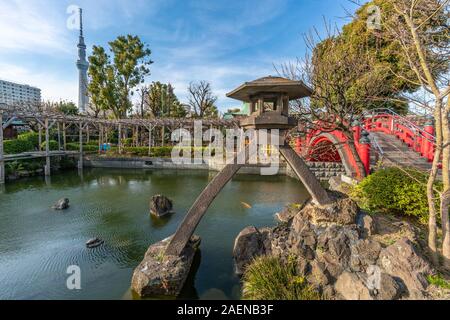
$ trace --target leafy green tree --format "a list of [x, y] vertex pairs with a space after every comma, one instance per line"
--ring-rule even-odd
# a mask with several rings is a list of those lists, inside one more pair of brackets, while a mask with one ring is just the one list
[[111, 111], [115, 118], [124, 118], [132, 108], [131, 96], [138, 85], [144, 82], [145, 76], [150, 74], [149, 66], [153, 63], [150, 59], [151, 52], [141, 40], [138, 36], [126, 35], [128, 36], [120, 36], [115, 40], [109, 43], [109, 48], [112, 55], [112, 59], [101, 46], [94, 46], [92, 55], [89, 58], [90, 65], [89, 70], [89, 75], [91, 79], [88, 89], [92, 102], [96, 108]]
[[182, 105], [175, 94], [173, 86], [169, 83], [170, 84], [164, 84], [158, 81], [159, 82], [154, 82], [146, 88], [144, 101], [145, 115], [149, 117], [157, 118], [168, 117], [176, 118], [185, 117], [187, 113], [186, 109]]
[[63, 101], [59, 102], [56, 108], [57, 110], [58, 111], [66, 115], [78, 115], [78, 109], [74, 102], [70, 102]]

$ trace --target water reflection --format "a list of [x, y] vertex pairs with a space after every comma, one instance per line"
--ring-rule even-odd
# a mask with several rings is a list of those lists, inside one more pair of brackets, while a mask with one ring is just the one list
[[[6, 184], [0, 198], [0, 280], [0, 299], [113, 299], [132, 298], [131, 293], [127, 295], [133, 270], [140, 262], [149, 245], [173, 234], [187, 211], [198, 195], [215, 174], [202, 171], [153, 171], [135, 170], [93, 169], [84, 171], [81, 177], [76, 170], [53, 175], [48, 185], [44, 177], [35, 177]], [[226, 186], [213, 203], [196, 231], [202, 238], [201, 253], [194, 261], [197, 271], [192, 274], [183, 292], [182, 298], [239, 298], [239, 279], [233, 274], [232, 249], [234, 238], [247, 225], [264, 226], [274, 224], [273, 214], [288, 202], [302, 202], [306, 195], [305, 189], [295, 180], [284, 177], [237, 176]], [[175, 214], [162, 219], [152, 219], [149, 212], [149, 199], [156, 194], [164, 194], [173, 200]], [[75, 264], [82, 269], [82, 291], [70, 291], [65, 287], [67, 266]], [[71, 206], [67, 211], [59, 212], [50, 209], [54, 202], [63, 197], [69, 197]], [[105, 244], [91, 251], [84, 246], [87, 240], [96, 237], [103, 239]], [[251, 208], [244, 207], [241, 202], [250, 204]]]

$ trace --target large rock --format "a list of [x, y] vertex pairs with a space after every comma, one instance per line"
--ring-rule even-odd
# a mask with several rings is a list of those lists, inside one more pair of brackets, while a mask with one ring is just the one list
[[53, 209], [58, 210], [64, 210], [68, 208], [69, 208], [69, 199], [65, 198], [58, 200], [52, 207]]
[[325, 264], [320, 262], [316, 260], [315, 260], [310, 263], [310, 272], [308, 276], [307, 277], [308, 282], [313, 285], [319, 288], [323, 288], [330, 283], [332, 279], [331, 278], [329, 273], [326, 269], [326, 268]]
[[344, 225], [355, 224], [357, 216], [359, 209], [355, 201], [349, 198], [341, 198], [329, 205], [321, 206], [311, 203], [307, 204], [301, 212], [302, 216], [308, 218], [309, 221], [317, 225], [335, 224]]
[[434, 273], [434, 271], [430, 264], [425, 260], [415, 247], [413, 243], [407, 238], [402, 238], [392, 245], [382, 250], [380, 254], [379, 263], [387, 273], [394, 277], [400, 278], [405, 285], [411, 299], [421, 299], [425, 298], [425, 292], [428, 286], [427, 276]]
[[342, 226], [335, 225], [328, 227], [319, 234], [317, 248], [316, 252], [318, 253], [318, 260], [325, 264], [326, 269], [333, 278], [337, 279], [340, 274], [345, 270], [349, 268], [351, 256], [351, 246], [357, 242], [359, 237], [355, 226]]
[[165, 250], [171, 239], [171, 237], [150, 246], [145, 255], [143, 260], [134, 271], [132, 278], [131, 288], [142, 297], [157, 296], [178, 296], [181, 291], [190, 271], [194, 256], [200, 244], [200, 238], [194, 235], [190, 240], [185, 248], [179, 256], [171, 256], [165, 255]]
[[173, 208], [173, 204], [171, 200], [166, 197], [162, 195], [156, 195], [151, 198], [150, 203], [150, 212], [157, 217], [161, 217], [168, 214], [172, 212]]
[[253, 226], [249, 226], [242, 230], [239, 234], [235, 240], [233, 251], [233, 255], [235, 266], [235, 270], [236, 274], [241, 275], [244, 273], [246, 267], [257, 257], [266, 254], [265, 245], [265, 239], [267, 236], [266, 232], [260, 232], [257, 228]]
[[391, 276], [385, 273], [381, 273], [380, 278], [378, 285], [379, 285], [373, 292], [373, 293], [377, 300], [394, 300], [399, 299], [404, 290], [400, 284]]
[[340, 275], [335, 284], [335, 290], [340, 296], [346, 300], [394, 300], [399, 298], [402, 292], [402, 288], [393, 277], [385, 273], [382, 273], [378, 267], [378, 269], [374, 268], [375, 273], [358, 273], [344, 272]]
[[366, 284], [366, 274], [361, 274], [345, 272], [340, 275], [335, 284], [335, 290], [343, 299], [348, 300], [374, 300], [370, 293], [370, 291]]
[[278, 211], [275, 215], [279, 222], [288, 222], [303, 208], [305, 204], [298, 205], [294, 204], [290, 204], [285, 207], [279, 212]]
[[355, 245], [351, 246], [351, 250], [350, 265], [351, 269], [358, 272], [362, 272], [366, 271], [368, 267], [372, 265], [376, 265], [382, 248], [379, 242], [374, 241], [370, 240], [359, 240]]
[[363, 238], [367, 238], [375, 234], [376, 234], [376, 224], [374, 218], [367, 214], [368, 213], [361, 212], [357, 217], [357, 224], [361, 231], [361, 235]]

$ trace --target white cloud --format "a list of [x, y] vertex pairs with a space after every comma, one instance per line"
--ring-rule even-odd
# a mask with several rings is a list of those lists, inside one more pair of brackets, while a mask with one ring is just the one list
[[271, 65], [244, 65], [217, 63], [212, 63], [198, 64], [186, 66], [182, 66], [178, 63], [171, 63], [166, 65], [153, 68], [153, 73], [147, 82], [156, 81], [160, 81], [166, 83], [171, 83], [175, 88], [175, 93], [182, 102], [187, 102], [187, 88], [191, 81], [205, 80], [210, 82], [214, 93], [218, 98], [218, 105], [222, 111], [232, 106], [239, 106], [240, 102], [226, 97], [226, 94], [244, 82], [253, 80], [257, 78], [269, 75], [274, 73], [273, 69]]
[[32, 52], [44, 52], [48, 54], [65, 52], [66, 53], [71, 50], [71, 45], [66, 35], [68, 30], [65, 27], [64, 16], [51, 11], [52, 6], [43, 4], [36, 1], [6, 0], [0, 1], [0, 50], [4, 52], [6, 51], [19, 52], [27, 51]]

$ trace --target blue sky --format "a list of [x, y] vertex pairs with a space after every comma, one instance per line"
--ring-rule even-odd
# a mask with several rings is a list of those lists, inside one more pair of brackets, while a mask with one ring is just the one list
[[347, 0], [194, 0], [99, 0], [95, 1], [27, 0], [0, 0], [0, 78], [41, 87], [44, 100], [77, 100], [77, 71], [75, 65], [77, 54], [76, 47], [78, 32], [67, 28], [67, 9], [71, 4], [83, 7], [86, 42], [90, 51], [93, 44], [105, 45], [119, 35], [128, 34], [137, 35], [151, 47], [153, 64], [147, 82], [159, 81], [172, 83], [180, 100], [185, 101], [187, 87], [192, 80], [206, 80], [211, 82], [215, 94], [219, 97], [218, 106], [222, 111], [240, 104], [224, 96], [243, 82], [275, 73], [273, 65], [292, 60], [304, 54], [302, 35], [313, 27], [322, 30], [324, 16], [328, 21], [340, 26], [347, 22], [344, 8], [355, 9]]

